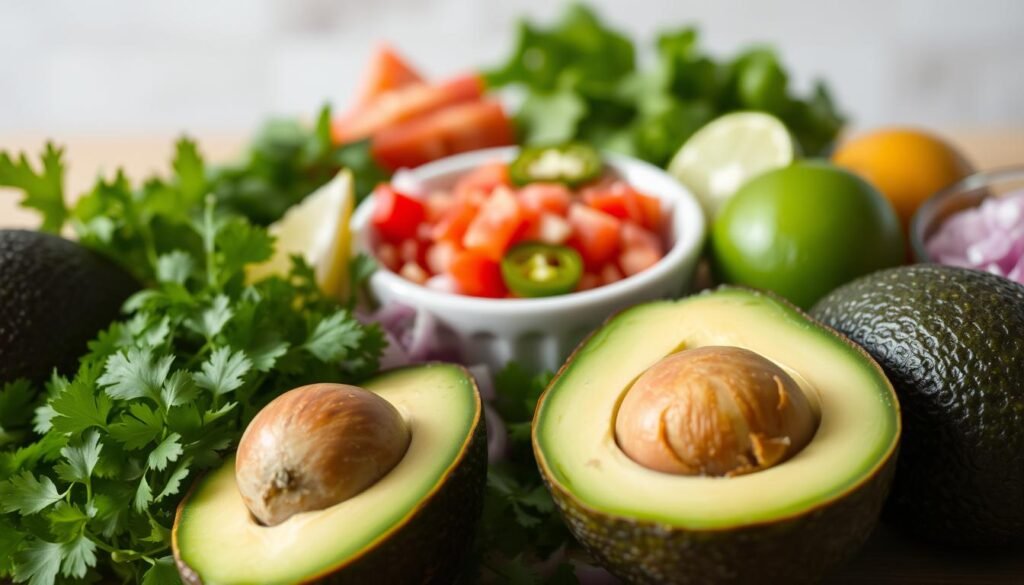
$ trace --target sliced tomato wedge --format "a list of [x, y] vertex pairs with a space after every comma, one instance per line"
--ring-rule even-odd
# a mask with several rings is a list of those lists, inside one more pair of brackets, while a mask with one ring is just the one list
[[489, 163], [484, 164], [472, 170], [459, 178], [454, 185], [453, 192], [456, 199], [463, 201], [483, 201], [480, 195], [487, 196], [499, 186], [511, 187], [509, 176], [508, 165], [499, 161]]
[[573, 229], [574, 234], [570, 242], [580, 253], [588, 267], [598, 267], [606, 263], [614, 257], [619, 247], [621, 221], [613, 216], [582, 204], [575, 203], [570, 206], [568, 214], [568, 220]]
[[385, 93], [414, 84], [420, 83], [424, 81], [417, 71], [413, 68], [388, 44], [382, 43], [377, 48], [371, 60], [369, 68], [355, 103], [359, 106], [364, 106]]
[[459, 293], [475, 296], [496, 298], [505, 296], [507, 292], [501, 273], [499, 262], [476, 252], [467, 249], [456, 254], [451, 260], [449, 267], [449, 274], [455, 282]]
[[375, 135], [372, 144], [373, 157], [384, 167], [393, 170], [404, 167], [414, 167], [448, 155], [482, 148], [512, 144], [514, 140], [512, 125], [499, 102], [490, 100], [454, 105], [426, 116], [384, 130]]
[[357, 107], [334, 122], [333, 131], [335, 141], [341, 143], [350, 142], [371, 136], [381, 131], [457, 104], [476, 101], [482, 97], [484, 89], [483, 80], [477, 75], [467, 75], [454, 78], [437, 84], [415, 83], [386, 92], [361, 107]]
[[468, 250], [474, 251], [495, 261], [500, 261], [522, 226], [524, 218], [515, 195], [510, 189], [497, 189], [490, 196], [470, 224], [463, 238], [463, 246]]
[[420, 224], [425, 220], [426, 212], [423, 203], [416, 199], [398, 192], [389, 185], [383, 184], [374, 189], [374, 208], [371, 222], [377, 233], [390, 242], [398, 242], [416, 237]]
[[539, 215], [546, 212], [565, 216], [572, 199], [572, 193], [566, 186], [556, 183], [532, 183], [523, 187], [518, 191], [517, 195], [522, 206], [528, 213]]

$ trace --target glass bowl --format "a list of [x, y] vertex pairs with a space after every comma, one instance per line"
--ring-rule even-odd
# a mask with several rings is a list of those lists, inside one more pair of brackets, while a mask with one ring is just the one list
[[1013, 192], [1024, 190], [1024, 166], [1017, 166], [976, 173], [933, 195], [921, 206], [913, 216], [910, 228], [910, 239], [915, 261], [923, 263], [934, 262], [927, 252], [926, 243], [950, 216], [960, 211], [980, 205], [987, 197], [997, 197]]

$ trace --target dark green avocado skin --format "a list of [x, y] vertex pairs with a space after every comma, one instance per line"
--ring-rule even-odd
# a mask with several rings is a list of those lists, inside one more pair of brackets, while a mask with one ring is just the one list
[[47, 379], [55, 368], [64, 374], [73, 371], [89, 340], [118, 316], [121, 305], [140, 286], [131, 276], [114, 264], [77, 244], [54, 235], [24, 230], [0, 230], [0, 384], [22, 377], [37, 383]]
[[987, 273], [934, 265], [918, 265], [879, 272], [855, 281], [827, 295], [812, 311], [812, 315], [864, 347], [885, 370], [901, 402], [904, 429], [898, 471], [884, 517], [925, 539], [956, 545], [989, 546], [1024, 540], [1024, 286]]
[[599, 564], [630, 584], [643, 585], [794, 585], [816, 583], [859, 550], [875, 527], [894, 474], [896, 457], [895, 451], [874, 475], [845, 496], [788, 519], [719, 531], [705, 530], [683, 531], [656, 523], [613, 516], [585, 507], [555, 484], [548, 484], [555, 501], [574, 536], [579, 540]]

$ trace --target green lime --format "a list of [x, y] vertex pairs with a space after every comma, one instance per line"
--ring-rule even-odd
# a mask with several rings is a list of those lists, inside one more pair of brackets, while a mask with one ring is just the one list
[[892, 207], [874, 187], [855, 175], [825, 162], [805, 161], [761, 175], [744, 185], [724, 207], [713, 225], [712, 248], [715, 267], [720, 278], [726, 282], [774, 291], [803, 308], [808, 308], [829, 291], [859, 276], [884, 268], [901, 264], [905, 260], [904, 241], [899, 221]]
[[682, 146], [669, 165], [669, 172], [692, 191], [701, 202], [709, 221], [715, 218], [723, 205], [750, 179], [767, 171], [788, 165], [796, 158], [796, 145], [785, 125], [775, 117], [762, 112], [737, 112], [724, 115], [712, 121], [699, 130]]

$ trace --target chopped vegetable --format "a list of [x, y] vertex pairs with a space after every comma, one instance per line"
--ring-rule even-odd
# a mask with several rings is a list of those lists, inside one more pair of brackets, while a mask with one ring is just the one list
[[570, 187], [576, 187], [594, 180], [601, 176], [604, 165], [600, 155], [595, 149], [579, 142], [555, 146], [525, 147], [509, 167], [509, 175], [514, 184], [521, 186], [536, 182], [561, 183]]
[[940, 263], [986, 271], [1024, 284], [1024, 189], [996, 197], [988, 197], [977, 207], [964, 210], [949, 217], [926, 243], [927, 252], [932, 259]]
[[761, 110], [779, 117], [794, 135], [806, 155], [826, 154], [844, 122], [824, 85], [818, 82], [809, 97], [795, 97], [786, 73], [774, 51], [765, 47], [754, 47], [728, 60], [716, 61], [699, 48], [697, 30], [690, 28], [666, 31], [657, 38], [655, 63], [648, 69], [638, 69], [634, 44], [624, 35], [608, 27], [589, 9], [576, 3], [566, 10], [561, 21], [546, 28], [527, 21], [520, 22], [518, 44], [505, 64], [485, 74], [490, 87], [517, 87], [527, 94], [516, 116], [523, 142], [538, 145], [578, 140], [598, 147], [637, 156], [663, 166], [691, 134], [718, 115], [735, 110]]
[[501, 274], [499, 262], [477, 252], [465, 250], [457, 253], [452, 260], [449, 267], [451, 277], [453, 278], [460, 293], [473, 296], [497, 298], [503, 297], [508, 292]]
[[374, 204], [372, 220], [372, 224], [376, 231], [388, 241], [397, 242], [416, 236], [420, 225], [425, 220], [426, 212], [424, 205], [418, 200], [399, 192], [390, 186], [381, 184], [374, 192]]
[[509, 250], [501, 262], [501, 270], [505, 284], [514, 295], [527, 298], [551, 296], [565, 294], [574, 291], [583, 273], [583, 264], [579, 253], [571, 247], [534, 242], [525, 242], [517, 245]]

